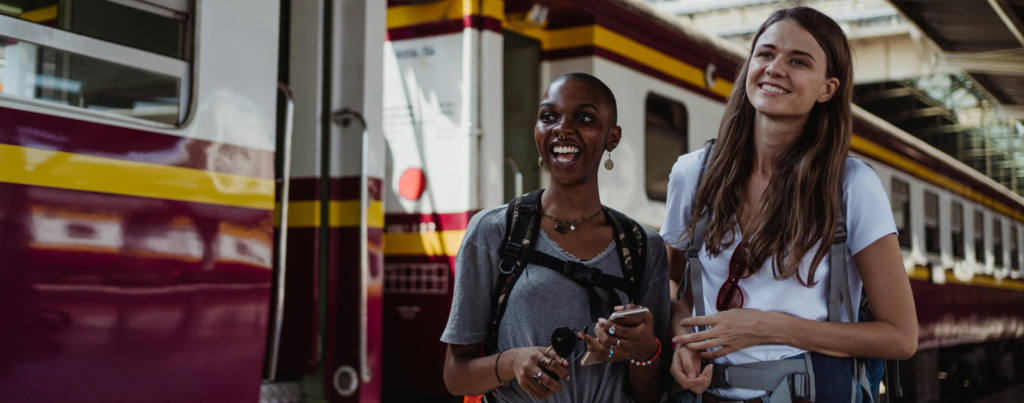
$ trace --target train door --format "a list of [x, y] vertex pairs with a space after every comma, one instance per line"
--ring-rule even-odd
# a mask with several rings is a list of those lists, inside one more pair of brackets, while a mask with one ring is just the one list
[[386, 4], [376, 0], [282, 1], [282, 39], [289, 43], [281, 52], [282, 77], [291, 90], [294, 105], [290, 173], [279, 184], [280, 227], [287, 235], [282, 278], [275, 281], [275, 295], [282, 303], [271, 318], [263, 393], [264, 401], [345, 402], [380, 402], [381, 389], [381, 337], [383, 225], [382, 189], [384, 152], [381, 119], [382, 54]]
[[503, 200], [507, 201], [516, 196], [540, 188], [540, 167], [536, 162], [539, 156], [533, 134], [536, 121], [536, 111], [540, 98], [540, 65], [541, 45], [539, 41], [505, 30], [504, 37], [503, 80], [504, 102], [504, 128], [503, 137], [505, 168], [504, 179]]

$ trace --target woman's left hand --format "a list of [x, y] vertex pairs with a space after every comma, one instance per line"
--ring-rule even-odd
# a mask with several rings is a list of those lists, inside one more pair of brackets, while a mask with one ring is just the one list
[[[683, 326], [711, 326], [709, 330], [677, 336], [672, 339], [674, 343], [685, 345], [688, 349], [701, 352], [702, 359], [712, 359], [721, 357], [741, 349], [771, 341], [768, 322], [768, 313], [755, 309], [732, 309], [708, 316], [694, 317], [684, 319], [679, 323]], [[718, 347], [723, 347], [714, 351], [703, 351]]]
[[[642, 322], [631, 326], [614, 322], [603, 318], [599, 320], [594, 332], [596, 337], [591, 337], [581, 332], [577, 334], [587, 343], [589, 352], [599, 361], [606, 362], [620, 361], [629, 358], [636, 360], [647, 360], [657, 352], [657, 340], [653, 333], [653, 317], [649, 312], [644, 315]], [[615, 307], [615, 311], [638, 307], [632, 305]], [[614, 325], [614, 335], [610, 332]]]

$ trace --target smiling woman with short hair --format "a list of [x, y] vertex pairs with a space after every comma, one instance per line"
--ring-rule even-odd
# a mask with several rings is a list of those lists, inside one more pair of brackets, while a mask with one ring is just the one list
[[[539, 105], [534, 135], [541, 162], [552, 173], [549, 187], [514, 200], [512, 204], [483, 210], [471, 219], [457, 258], [453, 307], [441, 341], [449, 344], [444, 375], [449, 392], [459, 395], [491, 394], [497, 401], [522, 402], [544, 399], [559, 402], [657, 402], [663, 390], [658, 364], [667, 361], [669, 306], [669, 290], [664, 246], [661, 236], [601, 204], [598, 188], [598, 168], [612, 169], [614, 164], [602, 157], [616, 148], [622, 135], [617, 119], [614, 95], [600, 80], [587, 74], [575, 73], [560, 77], [549, 85]], [[594, 335], [576, 333], [583, 343], [564, 358], [550, 348], [552, 331], [559, 328], [594, 329]], [[625, 300], [647, 307], [651, 313], [638, 315], [639, 321], [606, 320], [613, 308], [625, 309]], [[577, 358], [587, 350], [601, 363], [584, 367]], [[522, 227], [532, 236], [517, 235]], [[501, 323], [496, 329], [491, 326], [497, 318]]]

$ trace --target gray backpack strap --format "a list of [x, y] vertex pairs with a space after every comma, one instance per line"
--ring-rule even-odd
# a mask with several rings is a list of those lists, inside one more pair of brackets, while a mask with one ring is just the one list
[[850, 293], [849, 274], [847, 264], [846, 250], [847, 230], [845, 216], [845, 206], [841, 184], [837, 191], [838, 217], [837, 228], [830, 254], [830, 285], [828, 302], [829, 322], [841, 322], [840, 305], [840, 297], [850, 322], [855, 321]]
[[[700, 252], [703, 247], [708, 224], [709, 206], [701, 206], [702, 212], [699, 219], [694, 228], [692, 236], [687, 245], [686, 254], [690, 279], [690, 284], [692, 288], [692, 294], [693, 304], [696, 312], [696, 316], [705, 316], [706, 312], [704, 304], [704, 296], [702, 278], [702, 273], [703, 267], [699, 257]], [[705, 174], [709, 166], [715, 147], [715, 140], [710, 140], [705, 148], [705, 156], [695, 189], [695, 193], [694, 198], [696, 198], [696, 192], [699, 188]], [[698, 331], [703, 330], [707, 329], [698, 329]]]
[[738, 388], [771, 391], [770, 403], [791, 403], [793, 399], [808, 400], [814, 400], [814, 385], [813, 372], [809, 359], [786, 359], [782, 360], [766, 361], [735, 365], [714, 364], [712, 382], [708, 389], [717, 389]]

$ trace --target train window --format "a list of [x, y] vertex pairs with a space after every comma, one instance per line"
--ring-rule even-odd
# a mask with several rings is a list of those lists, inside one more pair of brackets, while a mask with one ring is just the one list
[[975, 259], [977, 263], [985, 263], [984, 232], [984, 214], [980, 211], [974, 211], [974, 233]]
[[654, 94], [649, 94], [646, 101], [645, 154], [645, 163], [646, 191], [649, 199], [663, 201], [667, 198], [669, 174], [678, 156], [688, 152], [687, 112], [683, 104]]
[[925, 192], [925, 244], [926, 252], [935, 253], [940, 253], [939, 216], [939, 196], [930, 192]]
[[907, 182], [894, 178], [891, 183], [892, 189], [892, 207], [894, 219], [897, 226], [898, 236], [898, 241], [901, 248], [911, 248], [910, 219], [910, 209], [909, 186]]
[[[121, 0], [117, 3], [101, 0], [56, 1], [52, 0], [0, 0], [0, 95], [32, 99], [174, 125], [184, 120], [190, 91], [190, 64], [182, 59], [187, 55], [181, 33], [185, 31], [183, 14], [169, 9], [145, 10], [157, 7], [133, 0]], [[186, 0], [177, 3], [188, 4]]]
[[952, 254], [954, 257], [963, 259], [965, 257], [964, 250], [963, 208], [962, 204], [956, 203], [951, 203], [951, 213], [950, 228], [951, 232]]
[[1018, 231], [1017, 227], [1011, 224], [1010, 231], [1010, 248], [1009, 246], [1010, 254], [1010, 265], [1012, 270], [1018, 270], [1020, 267], [1019, 244]]
[[0, 93], [68, 105], [171, 124], [177, 123], [179, 119], [179, 89], [181, 82], [178, 78], [151, 72], [90, 57], [41, 46], [31, 43], [0, 37], [0, 59], [3, 63], [0, 72]]
[[188, 1], [180, 0], [157, 6], [145, 1], [133, 0], [120, 0], [116, 2], [108, 0], [0, 0], [0, 14], [5, 15], [99, 39], [163, 55], [182, 59], [186, 59], [186, 26]]
[[1002, 232], [1002, 222], [997, 218], [993, 218], [993, 238], [992, 242], [994, 258], [994, 262], [996, 266], [1004, 266], [1004, 260], [1002, 242], [1003, 237]]

